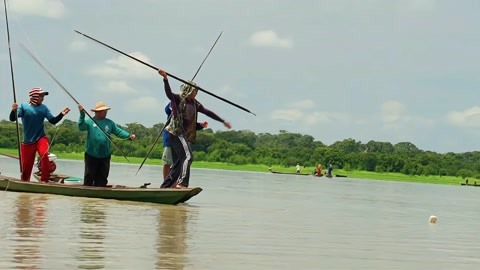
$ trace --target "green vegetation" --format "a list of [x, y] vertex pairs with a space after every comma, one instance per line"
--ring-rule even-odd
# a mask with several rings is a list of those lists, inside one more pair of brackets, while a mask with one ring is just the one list
[[[213, 132], [210, 128], [197, 132], [197, 141], [193, 146], [195, 160], [192, 166], [198, 168], [267, 172], [270, 165], [274, 171], [295, 172], [295, 164], [300, 163], [303, 172], [312, 172], [319, 163], [325, 168], [332, 163], [334, 167], [334, 174], [341, 174], [355, 178], [447, 184], [457, 184], [467, 178], [480, 178], [480, 152], [452, 153], [439, 154], [434, 152], [421, 150], [409, 142], [401, 142], [394, 145], [388, 142], [369, 141], [365, 144], [350, 138], [338, 141], [328, 146], [308, 135], [303, 135], [282, 130], [276, 135], [265, 133], [256, 134], [250, 131], [221, 131]], [[57, 126], [45, 123], [46, 130], [52, 144], [51, 151], [61, 159], [73, 159], [82, 160], [86, 134], [78, 130], [77, 123], [69, 120], [65, 120]], [[160, 122], [149, 129], [138, 123], [131, 123], [121, 127], [136, 134], [137, 138], [134, 142], [113, 138], [114, 143], [123, 151], [119, 151], [114, 147], [112, 162], [127, 162], [120, 152], [125, 153], [132, 164], [140, 164], [148, 152], [163, 126]], [[3, 120], [0, 123], [0, 153], [17, 154], [16, 129], [15, 123]], [[145, 164], [160, 165], [163, 148], [161, 139], [152, 151]]]
[[[362, 171], [346, 171], [342, 169], [334, 169], [334, 174], [348, 175], [349, 178], [367, 179], [374, 180], [382, 180], [406, 182], [458, 185], [460, 182], [464, 182], [461, 178], [453, 176], [425, 176], [407, 175], [399, 173], [382, 173]], [[229, 163], [200, 161], [194, 161], [192, 165], [193, 168], [198, 168], [241, 171], [260, 172], [269, 173], [269, 166], [261, 164], [253, 164], [237, 165]], [[59, 159], [83, 160], [83, 153], [63, 153], [56, 154]], [[273, 167], [271, 168], [275, 171], [286, 172], [295, 172], [295, 166], [287, 167], [281, 166]], [[0, 148], [0, 153], [5, 154], [16, 155], [18, 154], [16, 149], [6, 149]], [[112, 156], [112, 162], [123, 163], [127, 163], [127, 160], [122, 156]], [[146, 160], [145, 164], [156, 165], [160, 165], [163, 163], [158, 159], [149, 159]], [[141, 164], [144, 158], [129, 157], [130, 163], [133, 164]], [[313, 172], [316, 167], [306, 167], [301, 169], [304, 172]]]

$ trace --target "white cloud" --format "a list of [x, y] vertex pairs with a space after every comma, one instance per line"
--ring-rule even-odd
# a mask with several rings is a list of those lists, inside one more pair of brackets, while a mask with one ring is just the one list
[[286, 105], [287, 108], [273, 111], [271, 114], [271, 120], [280, 120], [300, 123], [304, 125], [310, 126], [318, 124], [336, 122], [342, 122], [346, 123], [351, 121], [351, 115], [344, 113], [331, 112], [317, 111], [310, 110], [315, 107], [315, 103], [311, 100], [301, 100]]
[[312, 100], [301, 100], [303, 101], [293, 102], [295, 103], [291, 104], [291, 107], [302, 108], [308, 109], [309, 108], [313, 108], [315, 104], [314, 103]]
[[406, 131], [416, 129], [430, 129], [435, 125], [435, 121], [431, 119], [419, 116], [410, 115], [408, 114], [405, 106], [401, 103], [397, 101], [387, 101], [381, 105], [381, 118], [384, 124], [383, 128], [398, 131]]
[[135, 99], [131, 99], [127, 104], [126, 111], [131, 112], [136, 112], [143, 111], [141, 112], [150, 111], [158, 111], [160, 107], [162, 110], [165, 105], [158, 101], [156, 98], [152, 97], [140, 97]]
[[393, 125], [397, 124], [402, 121], [402, 117], [404, 119], [405, 109], [404, 105], [397, 101], [387, 101], [381, 105], [381, 114], [383, 122], [388, 125]]
[[76, 40], [69, 44], [69, 49], [73, 51], [81, 51], [85, 50], [87, 46], [86, 42], [78, 40]]
[[300, 119], [304, 116], [304, 113], [299, 110], [295, 109], [284, 109], [282, 110], [276, 110], [271, 113], [271, 117], [274, 121], [275, 120], [296, 121]]
[[132, 87], [130, 87], [126, 81], [109, 81], [105, 86], [100, 89], [101, 91], [108, 92], [116, 94], [137, 94], [138, 92], [137, 90]]
[[[104, 64], [95, 66], [89, 71], [89, 73], [100, 77], [113, 79], [120, 78], [145, 79], [156, 78], [156, 72], [150, 69], [146, 68], [146, 66], [134, 60], [122, 55], [105, 61]], [[143, 54], [139, 52], [134, 52], [128, 55], [132, 55], [131, 56], [147, 63], [149, 62], [149, 58]]]
[[9, 1], [9, 7], [12, 12], [22, 15], [31, 16], [31, 15], [45, 17], [55, 19], [63, 18], [66, 14], [66, 10], [64, 5], [61, 0], [19, 0], [15, 1]]
[[476, 106], [465, 110], [463, 111], [453, 111], [448, 113], [446, 118], [448, 122], [455, 126], [466, 127], [476, 127], [480, 126], [480, 107]]
[[250, 38], [250, 43], [255, 46], [272, 47], [288, 48], [292, 48], [293, 46], [293, 41], [289, 39], [282, 39], [279, 37], [277, 35], [274, 31], [268, 30], [270, 31], [263, 31], [255, 32]]
[[305, 123], [309, 125], [312, 125], [320, 123], [326, 123], [331, 122], [331, 117], [325, 112], [315, 112], [307, 115], [305, 119]]

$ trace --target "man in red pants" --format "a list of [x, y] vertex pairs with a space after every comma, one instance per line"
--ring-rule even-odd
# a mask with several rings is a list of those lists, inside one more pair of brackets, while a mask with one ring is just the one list
[[22, 169], [21, 180], [24, 181], [30, 181], [30, 178], [34, 164], [36, 152], [39, 154], [41, 161], [41, 171], [46, 173], [41, 173], [41, 181], [48, 183], [50, 176], [48, 151], [49, 149], [49, 142], [44, 129], [44, 120], [46, 119], [52, 124], [57, 124], [70, 110], [69, 108], [65, 108], [60, 114], [54, 117], [48, 108], [48, 107], [43, 104], [44, 97], [50, 93], [44, 91], [42, 88], [36, 87], [29, 92], [29, 102], [21, 103], [19, 106], [17, 103], [13, 103], [9, 119], [13, 122], [16, 116], [22, 119], [22, 122], [24, 138], [21, 148]]

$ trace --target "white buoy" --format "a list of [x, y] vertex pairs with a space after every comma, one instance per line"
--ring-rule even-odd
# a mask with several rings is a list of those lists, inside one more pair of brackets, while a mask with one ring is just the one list
[[438, 220], [437, 216], [434, 215], [430, 216], [429, 221], [429, 222], [433, 224], [437, 223], [437, 218]]

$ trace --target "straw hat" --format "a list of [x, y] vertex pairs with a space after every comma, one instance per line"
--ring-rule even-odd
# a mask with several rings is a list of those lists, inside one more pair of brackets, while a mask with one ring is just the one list
[[110, 107], [106, 106], [104, 102], [100, 101], [102, 102], [97, 102], [94, 109], [92, 109], [90, 110], [96, 112], [98, 111], [102, 111], [111, 109]]

